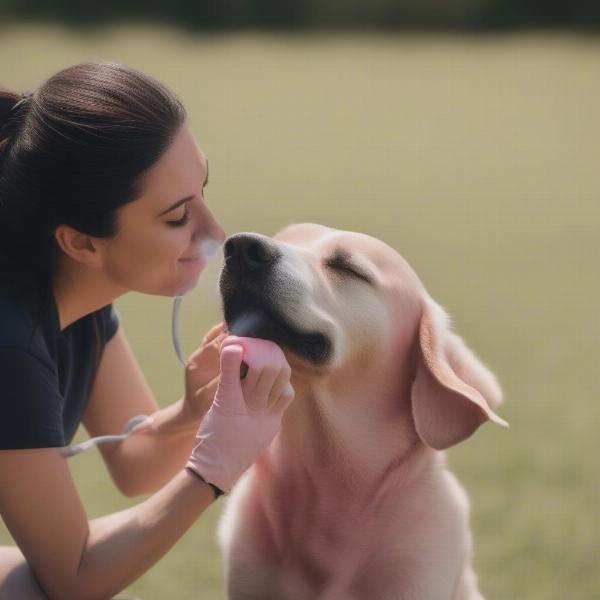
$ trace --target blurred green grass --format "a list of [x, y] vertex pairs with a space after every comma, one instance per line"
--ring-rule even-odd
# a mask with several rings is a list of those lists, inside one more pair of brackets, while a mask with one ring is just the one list
[[[16, 89], [32, 89], [56, 70], [82, 60], [101, 58], [123, 62], [146, 71], [172, 87], [186, 103], [193, 129], [212, 166], [207, 198], [229, 233], [250, 230], [271, 234], [289, 222], [312, 221], [365, 232], [387, 241], [409, 260], [436, 299], [452, 314], [456, 329], [500, 377], [507, 401], [499, 413], [512, 424], [508, 431], [487, 425], [473, 438], [450, 452], [450, 463], [471, 496], [477, 571], [487, 600], [589, 600], [600, 597], [598, 436], [600, 385], [597, 375], [600, 323], [598, 317], [599, 268], [600, 43], [594, 39], [560, 35], [473, 36], [290, 36], [228, 35], [196, 37], [175, 30], [141, 26], [79, 33], [58, 28], [28, 26], [0, 29], [0, 83]], [[220, 505], [211, 508], [164, 559], [127, 590], [145, 599], [222, 599], [221, 564], [214, 533]], [[177, 399], [182, 390], [181, 374], [170, 341], [170, 300], [130, 294], [117, 302], [125, 329], [161, 406]], [[133, 504], [115, 491], [96, 453], [73, 458], [72, 470], [91, 519]], [[214, 267], [184, 304], [182, 338], [188, 353], [219, 315]], [[0, 528], [0, 544], [11, 542], [6, 529]]]

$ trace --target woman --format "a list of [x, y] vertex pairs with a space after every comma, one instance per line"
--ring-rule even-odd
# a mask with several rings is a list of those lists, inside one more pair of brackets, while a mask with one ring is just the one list
[[[158, 81], [119, 64], [96, 62], [76, 65], [53, 76], [31, 95], [0, 92], [0, 427], [0, 512], [18, 547], [0, 547], [0, 598], [77, 600], [109, 598], [146, 572], [183, 534], [221, 492], [227, 491], [277, 434], [283, 411], [291, 400], [290, 369], [280, 349], [271, 342], [229, 336], [222, 326], [212, 329], [185, 368], [185, 397], [160, 411], [120, 328], [111, 302], [129, 290], [172, 297], [193, 288], [204, 265], [203, 243], [224, 241], [224, 231], [204, 202], [203, 189], [208, 179], [208, 162], [192, 138], [181, 102]], [[154, 415], [152, 426], [125, 441], [100, 449], [116, 486], [126, 495], [154, 494], [135, 507], [88, 522], [61, 449], [70, 442], [81, 421], [91, 436], [120, 432], [131, 417], [141, 413]], [[240, 382], [242, 358], [249, 368]]]

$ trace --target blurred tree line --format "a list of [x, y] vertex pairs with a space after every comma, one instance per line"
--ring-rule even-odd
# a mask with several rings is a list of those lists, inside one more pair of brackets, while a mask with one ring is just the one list
[[28, 20], [44, 20], [80, 25], [98, 25], [121, 21], [148, 21], [174, 24], [194, 29], [214, 30], [233, 29], [296, 29], [300, 30], [339, 29], [428, 29], [497, 30], [523, 28], [566, 28], [592, 31], [600, 29], [600, 0], [168, 0], [0, 0], [0, 23]]

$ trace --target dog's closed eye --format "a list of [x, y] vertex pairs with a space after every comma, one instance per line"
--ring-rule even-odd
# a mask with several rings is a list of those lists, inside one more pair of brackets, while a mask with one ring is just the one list
[[335, 271], [364, 281], [370, 285], [374, 285], [374, 279], [362, 265], [358, 265], [356, 261], [351, 254], [344, 250], [336, 249], [333, 255], [325, 259], [324, 263], [326, 267]]

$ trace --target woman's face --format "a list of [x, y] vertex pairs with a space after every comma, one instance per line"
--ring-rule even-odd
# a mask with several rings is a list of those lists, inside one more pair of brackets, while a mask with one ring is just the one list
[[203, 254], [207, 244], [222, 243], [225, 238], [224, 230], [204, 201], [204, 190], [208, 177], [208, 161], [198, 147], [188, 127], [184, 124], [165, 153], [144, 177], [141, 197], [125, 205], [118, 210], [118, 231], [115, 237], [103, 240], [105, 272], [114, 283], [127, 289], [155, 295], [173, 296], [185, 293], [195, 286], [207, 260]]

